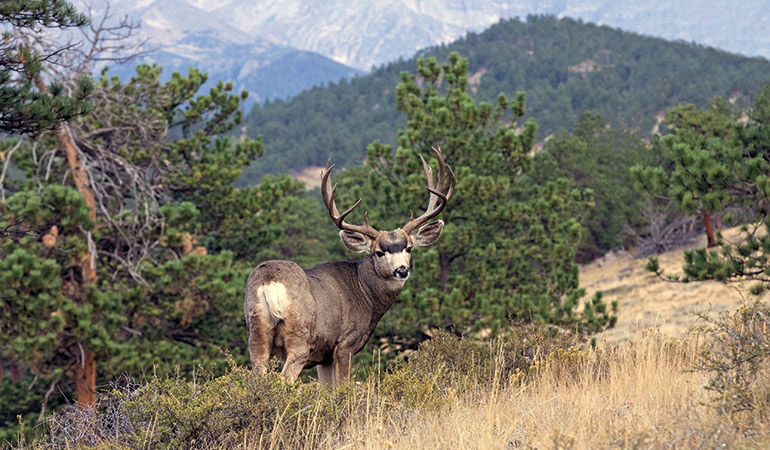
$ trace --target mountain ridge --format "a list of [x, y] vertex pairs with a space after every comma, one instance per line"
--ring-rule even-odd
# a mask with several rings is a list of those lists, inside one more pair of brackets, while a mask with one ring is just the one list
[[[614, 126], [620, 125], [636, 129], [643, 135], [648, 135], [656, 124], [658, 114], [674, 104], [689, 102], [702, 106], [716, 95], [734, 99], [737, 107], [746, 107], [759, 87], [770, 83], [770, 62], [761, 58], [750, 58], [695, 44], [672, 42], [571, 19], [534, 16], [524, 22], [516, 20], [503, 21], [481, 33], [472, 33], [449, 45], [440, 45], [418, 52], [417, 56], [435, 56], [441, 64], [453, 50], [468, 58], [474, 98], [492, 103], [501, 92], [511, 96], [523, 90], [527, 97], [527, 116], [535, 119], [539, 125], [538, 141], [553, 133], [569, 130], [583, 113], [591, 111], [601, 115]], [[291, 99], [254, 107], [243, 122], [249, 136], [264, 135], [267, 155], [246, 168], [240, 184], [256, 183], [262, 175], [323, 165], [330, 156], [338, 165], [359, 165], [363, 159], [367, 145], [374, 141], [395, 143], [396, 130], [403, 127], [405, 120], [395, 107], [395, 91], [402, 71], [415, 73], [416, 61], [397, 61], [382, 67], [368, 75], [306, 91]]]
[[[651, 0], [642, 4], [633, 1], [587, 0], [439, 0], [435, 2], [416, 0], [383, 0], [374, 4], [363, 0], [279, 0], [226, 0], [111, 0], [112, 10], [143, 21], [145, 34], [165, 52], [152, 60], [161, 65], [175, 65], [182, 69], [191, 64], [209, 73], [211, 79], [232, 77], [235, 73], [219, 71], [219, 67], [240, 63], [250, 68], [280, 63], [264, 52], [247, 53], [241, 50], [216, 55], [202, 47], [205, 59], [192, 59], [184, 55], [195, 49], [180, 47], [178, 41], [191, 32], [212, 31], [208, 35], [213, 42], [208, 46], [227, 49], [231, 46], [268, 43], [291, 50], [317, 53], [318, 67], [300, 64], [296, 58], [282, 70], [281, 83], [270, 83], [277, 91], [273, 92], [261, 85], [268, 75], [243, 80], [243, 85], [261, 101], [292, 96], [313, 86], [352, 77], [402, 58], [409, 58], [423, 48], [452, 42], [465, 36], [469, 32], [480, 32], [503, 19], [546, 14], [608, 25], [643, 34], [700, 43], [743, 54], [770, 57], [770, 35], [764, 31], [770, 26], [770, 0], [749, 0], [737, 4], [721, 0], [669, 2], [665, 0]], [[310, 78], [300, 77], [308, 69], [316, 75]], [[82, 7], [87, 4], [86, 0], [73, 0]]]

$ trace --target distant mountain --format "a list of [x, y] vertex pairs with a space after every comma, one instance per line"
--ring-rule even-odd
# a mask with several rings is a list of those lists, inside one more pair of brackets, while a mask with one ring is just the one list
[[[176, 70], [186, 75], [189, 67], [197, 67], [208, 73], [209, 81], [203, 89], [219, 81], [233, 81], [236, 93], [244, 89], [250, 92], [249, 103], [288, 98], [314, 86], [358, 75], [362, 72], [343, 65], [316, 53], [276, 45], [260, 40], [245, 44], [240, 44], [210, 38], [211, 32], [201, 31], [188, 33], [176, 42], [177, 47], [161, 47], [147, 57], [142, 58], [139, 62], [146, 63], [154, 63], [164, 68], [164, 77], [168, 78]], [[131, 76], [134, 71], [134, 65], [111, 67], [110, 73], [118, 75], [122, 78]]]
[[363, 70], [394, 61], [400, 57], [410, 57], [419, 49], [456, 40], [469, 31], [480, 32], [500, 20], [531, 15], [551, 15], [574, 18], [668, 39], [691, 41], [750, 56], [770, 56], [770, 0], [745, 0], [738, 2], [730, 0], [583, 0], [381, 0], [375, 1], [361, 0], [187, 0], [192, 4], [210, 13], [219, 20], [251, 35], [279, 44], [319, 53], [344, 64]]
[[[209, 73], [209, 81], [204, 89], [220, 80], [233, 82], [237, 92], [246, 88], [250, 93], [249, 101], [263, 102], [270, 99], [287, 98], [313, 86], [362, 74], [359, 70], [346, 66], [319, 54], [284, 45], [280, 45], [251, 35], [218, 20], [208, 13], [183, 0], [160, 0], [152, 2], [129, 2], [123, 1], [111, 2], [111, 9], [115, 14], [126, 15], [140, 21], [142, 36], [149, 39], [149, 46], [156, 50], [138, 63], [155, 63], [164, 68], [164, 75], [167, 79], [175, 70], [185, 74], [191, 66]], [[123, 78], [133, 75], [135, 65], [110, 67], [111, 73]]]
[[[152, 58], [161, 66], [184, 70], [190, 63], [209, 73], [211, 79], [225, 79], [250, 90], [257, 99], [285, 98], [312, 86], [349, 77], [401, 58], [408, 58], [421, 49], [461, 38], [469, 31], [480, 32], [502, 19], [518, 17], [524, 18], [531, 14], [570, 17], [660, 37], [695, 42], [747, 55], [770, 56], [770, 0], [744, 0], [740, 2], [725, 0], [650, 0], [643, 2], [632, 0], [381, 0], [374, 2], [367, 0], [108, 0], [114, 12], [142, 20], [144, 31], [161, 51]], [[81, 6], [94, 5], [98, 9], [102, 0], [73, 0]]]
[[[532, 17], [526, 22], [515, 20], [504, 21], [479, 34], [472, 33], [452, 44], [433, 47], [420, 52], [419, 56], [435, 56], [442, 63], [452, 50], [469, 59], [469, 87], [476, 100], [493, 102], [501, 91], [511, 97], [521, 90], [526, 93], [527, 116], [536, 119], [539, 128], [537, 138], [541, 142], [549, 135], [570, 129], [584, 112], [597, 112], [611, 124], [637, 129], [643, 136], [651, 134], [665, 108], [684, 102], [690, 102], [702, 106], [714, 96], [723, 96], [740, 109], [749, 105], [753, 95], [770, 82], [770, 61], [745, 57], [685, 42], [672, 42], [572, 20], [549, 17]], [[249, 136], [264, 135], [266, 154], [246, 169], [240, 183], [253, 184], [264, 174], [324, 165], [329, 156], [339, 165], [359, 165], [364, 158], [366, 146], [376, 140], [393, 144], [398, 129], [404, 127], [405, 118], [395, 108], [395, 92], [401, 71], [416, 72], [416, 61], [412, 59], [389, 64], [367, 75], [304, 92], [287, 101], [278, 101], [252, 109], [243, 122]]]

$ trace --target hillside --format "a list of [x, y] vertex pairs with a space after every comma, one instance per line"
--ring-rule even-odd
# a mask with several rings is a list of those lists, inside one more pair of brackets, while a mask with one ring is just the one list
[[[598, 113], [611, 123], [638, 129], [648, 135], [656, 124], [656, 116], [668, 107], [684, 102], [702, 105], [715, 96], [730, 98], [738, 107], [745, 107], [760, 87], [770, 83], [770, 63], [765, 59], [743, 57], [692, 44], [667, 41], [573, 20], [548, 17], [531, 17], [525, 22], [514, 20], [503, 21], [480, 34], [471, 34], [458, 41], [419, 52], [417, 56], [434, 56], [442, 63], [452, 50], [469, 59], [470, 90], [478, 100], [493, 101], [500, 92], [510, 95], [523, 90], [527, 96], [527, 116], [537, 119], [540, 141], [558, 131], [570, 129], [582, 113], [590, 110]], [[358, 165], [363, 159], [366, 147], [371, 141], [394, 142], [396, 130], [403, 126], [403, 120], [395, 106], [395, 89], [402, 71], [415, 72], [416, 62], [415, 58], [381, 67], [370, 74], [321, 88], [316, 87], [291, 99], [254, 107], [245, 120], [245, 134], [251, 137], [264, 134], [267, 154], [247, 168], [240, 180], [241, 185], [256, 183], [265, 173], [277, 173], [312, 165], [323, 165], [329, 157], [341, 165]]]
[[[680, 337], [693, 327], [703, 324], [695, 313], [717, 313], [739, 306], [744, 297], [749, 300], [755, 298], [748, 293], [747, 284], [729, 284], [713, 281], [682, 283], [663, 281], [645, 269], [647, 258], [637, 258], [626, 252], [608, 253], [598, 260], [580, 267], [580, 286], [586, 288], [588, 298], [598, 291], [603, 291], [606, 302], [617, 301], [619, 305], [618, 321], [615, 327], [597, 335], [597, 342], [615, 343], [637, 337], [642, 330], [653, 328], [670, 337]], [[681, 273], [684, 260], [683, 249], [676, 249], [658, 256], [661, 266], [667, 274]], [[688, 248], [705, 247], [704, 236]], [[737, 236], [737, 228], [725, 232], [726, 239]]]

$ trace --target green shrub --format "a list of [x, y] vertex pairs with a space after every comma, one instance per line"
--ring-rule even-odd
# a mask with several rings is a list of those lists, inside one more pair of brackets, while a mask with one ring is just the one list
[[177, 374], [152, 378], [147, 384], [116, 390], [102, 397], [95, 412], [86, 413], [69, 408], [56, 414], [48, 421], [52, 439], [56, 444], [96, 445], [106, 443], [133, 448], [195, 448], [222, 447], [229, 448], [246, 443], [250, 447], [264, 445], [312, 446], [318, 437], [339, 428], [357, 407], [364, 403], [352, 384], [336, 389], [324, 388], [315, 383], [287, 383], [275, 370], [262, 375], [241, 366], [232, 365], [225, 375], [216, 377], [210, 371], [201, 369], [189, 380]]

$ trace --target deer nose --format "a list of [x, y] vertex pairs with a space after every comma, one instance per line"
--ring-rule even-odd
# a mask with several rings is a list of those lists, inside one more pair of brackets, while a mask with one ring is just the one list
[[393, 273], [395, 277], [400, 279], [404, 279], [408, 278], [409, 274], [409, 268], [405, 266], [402, 265], [395, 269]]

